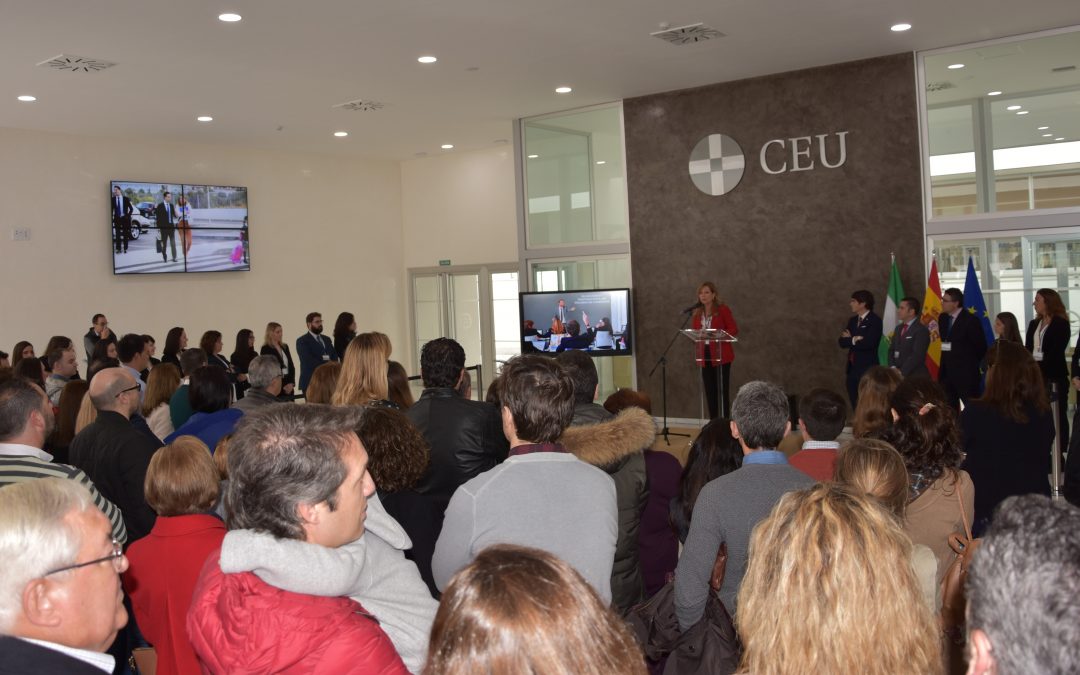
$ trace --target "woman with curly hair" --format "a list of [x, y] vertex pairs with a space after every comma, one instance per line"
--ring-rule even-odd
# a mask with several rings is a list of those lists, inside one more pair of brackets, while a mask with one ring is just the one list
[[357, 432], [369, 456], [368, 470], [376, 485], [379, 498], [385, 509], [404, 529], [414, 545], [404, 555], [415, 562], [421, 576], [434, 597], [438, 596], [431, 567], [432, 556], [441, 530], [443, 515], [436, 502], [414, 490], [430, 463], [430, 445], [403, 412], [388, 407], [371, 407], [366, 410]]
[[858, 402], [854, 411], [853, 428], [853, 437], [858, 438], [867, 437], [891, 425], [890, 398], [903, 379], [898, 370], [881, 366], [873, 366], [863, 375], [858, 386]]
[[938, 560], [937, 579], [939, 584], [955, 554], [947, 543], [950, 534], [965, 531], [965, 521], [970, 524], [974, 513], [974, 486], [968, 473], [959, 468], [962, 459], [960, 435], [955, 412], [947, 403], [942, 388], [927, 378], [912, 377], [903, 381], [893, 394], [890, 405], [894, 423], [876, 436], [892, 445], [903, 456], [909, 479], [909, 500], [905, 517], [905, 528], [913, 542], [925, 545], [933, 551]]
[[552, 675], [645, 675], [647, 671], [641, 651], [624, 622], [602, 601], [576, 570], [554, 555], [538, 549], [504, 544], [488, 547], [452, 578], [436, 614], [424, 675], [465, 675], [469, 674], [510, 675], [529, 673]]
[[364, 333], [353, 338], [346, 350], [336, 388], [330, 403], [334, 405], [354, 405], [365, 406], [374, 402], [380, 404], [384, 401], [396, 406], [388, 401], [388, 340], [379, 333]]
[[811, 488], [786, 494], [766, 518], [756, 526], [750, 541], [749, 563], [739, 591], [737, 628], [745, 650], [738, 672], [756, 675], [786, 675], [800, 673], [860, 673], [864, 675], [892, 675], [898, 673], [939, 674], [943, 672], [938, 625], [929, 606], [921, 599], [919, 584], [910, 563], [911, 543], [892, 514], [871, 498], [845, 486], [823, 482]]

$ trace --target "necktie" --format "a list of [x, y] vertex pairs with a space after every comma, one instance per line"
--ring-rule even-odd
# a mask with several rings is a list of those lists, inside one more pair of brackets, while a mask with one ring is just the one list
[[900, 334], [900, 338], [902, 339], [906, 333], [906, 331], [908, 328], [909, 324], [905, 323], [902, 328]]

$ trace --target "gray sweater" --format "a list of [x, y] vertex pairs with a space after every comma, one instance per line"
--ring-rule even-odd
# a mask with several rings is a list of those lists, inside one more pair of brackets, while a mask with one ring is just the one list
[[734, 616], [736, 608], [736, 596], [747, 566], [750, 535], [755, 525], [767, 515], [786, 492], [811, 486], [815, 483], [809, 476], [786, 464], [751, 464], [713, 480], [702, 488], [695, 503], [688, 536], [676, 570], [674, 594], [676, 613], [681, 628], [686, 631], [702, 618], [710, 591], [709, 584], [714, 562], [721, 543], [727, 541], [728, 556], [724, 581], [719, 594], [726, 608]]
[[539, 452], [514, 456], [492, 469], [468, 481], [455, 492], [446, 511], [443, 527], [434, 552], [432, 567], [435, 582], [440, 590], [445, 589], [453, 575], [471, 561], [479, 551], [493, 544], [506, 543], [543, 549], [561, 558], [577, 570], [607, 604], [611, 601], [610, 580], [618, 535], [615, 483], [604, 471], [585, 463], [568, 453]]
[[414, 563], [404, 558], [403, 550], [411, 548], [411, 542], [401, 526], [387, 514], [376, 496], [369, 499], [364, 535], [353, 543], [334, 549], [294, 540], [278, 540], [271, 535], [247, 530], [234, 530], [226, 534], [221, 551], [220, 566], [224, 573], [252, 572], [271, 586], [291, 592], [328, 597], [349, 596], [377, 618], [409, 670], [414, 673], [420, 672], [426, 659], [429, 635], [438, 604], [431, 596]]

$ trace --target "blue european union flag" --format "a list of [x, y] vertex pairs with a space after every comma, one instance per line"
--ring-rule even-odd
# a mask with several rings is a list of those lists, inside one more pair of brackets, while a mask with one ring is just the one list
[[974, 315], [980, 320], [988, 347], [993, 344], [995, 339], [985, 302], [974, 266], [973, 259], [969, 257], [964, 293], [964, 301], [968, 312]]

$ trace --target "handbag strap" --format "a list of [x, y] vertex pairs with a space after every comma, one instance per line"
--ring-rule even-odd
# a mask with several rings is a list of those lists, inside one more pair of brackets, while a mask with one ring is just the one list
[[957, 475], [956, 492], [966, 537], [970, 542], [973, 538], [972, 533], [966, 514], [964, 507], [962, 493], [962, 480], [958, 473]]

